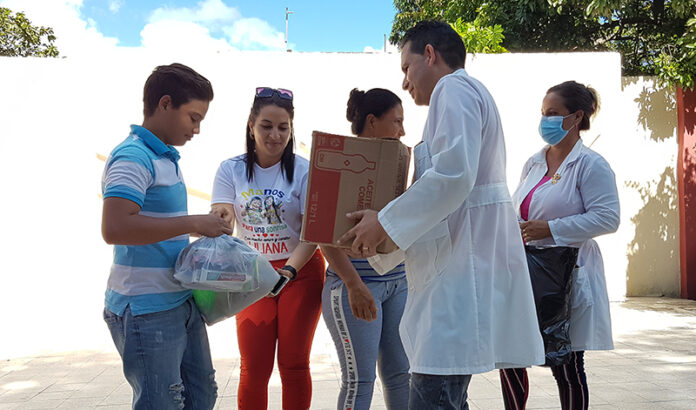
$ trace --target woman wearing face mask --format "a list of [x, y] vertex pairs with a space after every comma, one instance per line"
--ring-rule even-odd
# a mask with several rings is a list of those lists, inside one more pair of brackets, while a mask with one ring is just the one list
[[[579, 132], [590, 129], [590, 119], [599, 108], [598, 96], [594, 89], [573, 81], [568, 81], [549, 88], [542, 104], [542, 117], [539, 127], [540, 136], [548, 145], [528, 160], [523, 169], [520, 183], [513, 197], [519, 215], [521, 232], [525, 244], [540, 246], [570, 246], [579, 248], [577, 266], [573, 274], [571, 291], [570, 336], [572, 352], [568, 365], [550, 366], [558, 386], [562, 409], [588, 409], [589, 394], [584, 365], [584, 350], [613, 350], [609, 305], [602, 259], [598, 244], [591, 238], [616, 231], [619, 224], [619, 203], [614, 173], [604, 158], [584, 145]], [[526, 369], [500, 369], [500, 375], [506, 409], [524, 409], [529, 391]]]
[[309, 166], [308, 161], [294, 154], [293, 120], [294, 116], [293, 95], [289, 90], [258, 87], [246, 128], [246, 153], [222, 162], [216, 175], [212, 197], [212, 212], [231, 222], [236, 221], [237, 236], [264, 255], [281, 274], [293, 279], [286, 285], [283, 277], [271, 292], [278, 296], [261, 299], [236, 315], [238, 343], [241, 355], [238, 409], [266, 409], [268, 382], [273, 369], [277, 343], [279, 370], [282, 382], [282, 401], [284, 409], [309, 409], [311, 397], [311, 381], [309, 369], [309, 353], [321, 310], [321, 294], [324, 278], [324, 261], [316, 245], [299, 242]]
[[[375, 366], [379, 367], [385, 402], [388, 409], [404, 409], [408, 407], [409, 393], [409, 364], [400, 339], [398, 328], [405, 307], [407, 287], [403, 262], [385, 275], [378, 275], [364, 258], [349, 259], [342, 249], [322, 246], [322, 251], [329, 264], [322, 296], [323, 316], [337, 349], [342, 375], [337, 409], [370, 409], [375, 379]], [[376, 88], [366, 92], [353, 89], [350, 94], [347, 109], [347, 118], [352, 124], [352, 132], [360, 138], [399, 138], [404, 135], [403, 122], [403, 110], [401, 100], [391, 91]]]

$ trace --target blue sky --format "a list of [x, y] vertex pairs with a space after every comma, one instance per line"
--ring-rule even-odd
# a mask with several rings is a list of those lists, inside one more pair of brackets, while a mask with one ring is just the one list
[[[295, 13], [289, 15], [289, 41], [295, 51], [364, 51], [367, 46], [382, 50], [384, 34], [389, 35], [395, 11], [391, 0], [365, 0], [343, 1], [321, 0], [287, 0], [283, 1], [269, 0], [218, 0], [230, 9], [236, 9], [238, 18], [255, 18], [266, 22], [279, 33], [285, 34], [285, 6]], [[170, 0], [166, 1], [142, 0], [84, 0], [79, 10], [81, 17], [91, 23], [103, 36], [117, 38], [119, 46], [137, 47], [141, 45], [141, 32], [147, 23], [151, 21], [156, 10], [172, 11], [185, 9], [193, 10], [205, 2], [201, 1]], [[210, 36], [214, 38], [226, 38], [222, 26], [210, 25]], [[245, 47], [238, 44], [237, 48], [264, 49], [261, 45]]]

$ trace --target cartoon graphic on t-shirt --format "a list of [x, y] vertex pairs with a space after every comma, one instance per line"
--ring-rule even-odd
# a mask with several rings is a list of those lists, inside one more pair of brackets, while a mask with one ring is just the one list
[[278, 224], [282, 223], [280, 216], [280, 206], [282, 206], [282, 203], [276, 204], [274, 197], [269, 195], [265, 197], [264, 202], [265, 214], [268, 224]]
[[251, 189], [247, 192], [242, 192], [241, 197], [246, 200], [239, 203], [241, 220], [239, 226], [239, 231], [242, 239], [271, 260], [275, 260], [278, 256], [287, 257], [290, 252], [289, 244], [292, 239], [288, 230], [288, 225], [284, 222], [283, 213], [287, 210], [283, 209], [286, 204], [282, 199], [287, 196], [282, 190], [274, 189]]
[[278, 204], [272, 195], [269, 195], [264, 198], [257, 196], [252, 197], [245, 206], [241, 216], [244, 217], [249, 224], [255, 225], [268, 224], [273, 225], [282, 224], [281, 211], [282, 202]]
[[256, 225], [264, 223], [264, 217], [263, 202], [262, 198], [258, 196], [253, 196], [246, 205], [245, 210], [242, 215], [246, 217], [248, 223]]

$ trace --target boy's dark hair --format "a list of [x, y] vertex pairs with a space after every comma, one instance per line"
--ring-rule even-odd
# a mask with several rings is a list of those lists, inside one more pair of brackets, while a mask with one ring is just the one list
[[369, 114], [373, 114], [375, 117], [379, 118], [388, 111], [398, 105], [403, 104], [398, 96], [392, 92], [388, 90], [380, 88], [374, 88], [366, 92], [354, 88], [350, 93], [349, 99], [347, 105], [346, 117], [351, 123], [351, 130], [355, 135], [359, 135], [364, 129], [366, 119]]
[[210, 81], [189, 67], [178, 63], [167, 65], [157, 66], [148, 78], [145, 84], [143, 96], [144, 108], [144, 115], [146, 118], [153, 115], [161, 98], [166, 95], [170, 95], [173, 106], [176, 109], [194, 99], [204, 101], [211, 101], [214, 96], [213, 90]]
[[554, 86], [548, 89], [547, 94], [552, 93], [556, 93], [564, 100], [564, 104], [570, 113], [574, 113], [581, 109], [584, 113], [583, 117], [578, 127], [580, 131], [590, 129], [590, 119], [599, 109], [599, 98], [598, 93], [594, 89], [583, 84], [572, 81], [567, 81]]
[[[269, 105], [275, 105], [286, 110], [290, 118], [290, 125], [291, 129], [290, 138], [281, 158], [281, 172], [283, 172], [288, 182], [292, 183], [294, 175], [294, 129], [293, 125], [294, 113], [293, 101], [282, 98], [275, 92], [271, 97], [255, 97], [249, 115], [248, 123], [254, 124], [262, 108]], [[250, 183], [254, 176], [254, 164], [256, 163], [255, 144], [255, 140], [251, 132], [251, 127], [247, 124], [246, 131], [246, 169], [247, 179]]]
[[425, 20], [419, 22], [407, 31], [400, 42], [399, 46], [402, 50], [408, 43], [411, 52], [423, 55], [426, 45], [430, 44], [442, 57], [449, 67], [456, 70], [464, 67], [466, 58], [466, 48], [460, 36], [448, 23], [435, 20]]

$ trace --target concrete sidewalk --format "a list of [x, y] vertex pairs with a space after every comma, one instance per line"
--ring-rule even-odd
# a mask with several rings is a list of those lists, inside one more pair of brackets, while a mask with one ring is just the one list
[[[590, 387], [590, 409], [696, 409], [696, 302], [676, 299], [652, 298], [634, 298], [622, 303], [612, 303], [612, 315], [616, 350], [603, 352], [587, 352], [586, 357], [587, 376]], [[0, 409], [130, 409], [131, 391], [122, 374], [118, 354], [108, 350], [104, 351], [76, 351], [10, 359], [0, 363]], [[311, 361], [313, 384], [312, 409], [335, 409], [340, 380], [340, 371], [325, 324], [320, 320]], [[218, 409], [236, 409], [236, 394], [239, 372], [239, 359], [230, 355], [219, 356], [213, 348], [219, 390]], [[503, 409], [498, 372], [473, 376], [469, 391], [470, 409]], [[527, 409], [559, 408], [556, 385], [549, 369], [533, 368], [529, 373], [531, 388]], [[276, 370], [272, 377], [269, 389], [269, 409], [280, 409], [280, 380]], [[226, 334], [224, 340], [211, 327], [211, 345], [231, 344], [235, 339]], [[379, 382], [375, 388], [372, 409], [385, 409]], [[228, 346], [228, 352], [237, 348]]]

